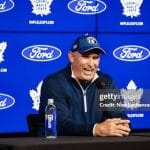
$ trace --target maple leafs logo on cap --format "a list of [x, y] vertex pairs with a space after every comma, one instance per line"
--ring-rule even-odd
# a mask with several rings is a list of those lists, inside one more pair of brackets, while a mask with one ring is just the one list
[[87, 40], [89, 44], [96, 44], [97, 42], [97, 40], [95, 38], [91, 37], [87, 37]]

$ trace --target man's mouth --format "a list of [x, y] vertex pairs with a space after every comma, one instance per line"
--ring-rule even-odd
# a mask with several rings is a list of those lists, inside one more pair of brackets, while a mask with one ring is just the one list
[[91, 75], [93, 73], [94, 69], [85, 68], [83, 69], [84, 73], [84, 74], [89, 75]]

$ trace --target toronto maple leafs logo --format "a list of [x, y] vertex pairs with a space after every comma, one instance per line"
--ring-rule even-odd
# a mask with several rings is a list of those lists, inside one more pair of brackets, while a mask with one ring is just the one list
[[93, 37], [87, 37], [87, 40], [89, 44], [96, 44], [97, 42], [95, 38]]
[[124, 105], [125, 103], [126, 108], [134, 109], [140, 107], [140, 104], [139, 106], [141, 97], [143, 94], [143, 89], [141, 88], [137, 89], [137, 87], [133, 80], [131, 80], [128, 85], [127, 88], [128, 89], [121, 89], [121, 94], [124, 100]]
[[41, 81], [38, 85], [35, 91], [34, 89], [33, 89], [29, 91], [29, 94], [32, 99], [33, 103], [33, 104], [32, 108], [36, 110], [37, 112], [39, 109], [40, 100], [41, 88], [43, 81]]
[[0, 45], [0, 64], [3, 60], [4, 62], [4, 53], [7, 47], [7, 42], [1, 42]]
[[49, 15], [51, 12], [51, 8], [50, 7], [52, 3], [53, 0], [30, 0], [32, 5], [33, 5], [32, 10], [33, 8], [32, 13], [36, 15], [41, 15], [41, 16], [45, 15]]
[[120, 0], [121, 3], [123, 7], [123, 15], [128, 16], [126, 17], [131, 17], [131, 18], [139, 16], [141, 13], [140, 12], [140, 8], [144, 0]]

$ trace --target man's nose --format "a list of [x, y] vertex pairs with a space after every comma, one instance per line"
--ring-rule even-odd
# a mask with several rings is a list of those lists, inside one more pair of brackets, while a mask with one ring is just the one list
[[88, 65], [93, 66], [94, 64], [94, 60], [91, 58], [89, 58], [88, 63]]

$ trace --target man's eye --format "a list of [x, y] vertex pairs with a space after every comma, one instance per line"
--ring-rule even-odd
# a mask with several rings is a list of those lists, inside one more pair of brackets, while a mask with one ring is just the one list
[[81, 57], [86, 58], [90, 57], [87, 55], [81, 55]]
[[82, 57], [86, 58], [90, 57], [87, 55], [82, 55]]
[[94, 60], [99, 59], [99, 57], [93, 57]]

